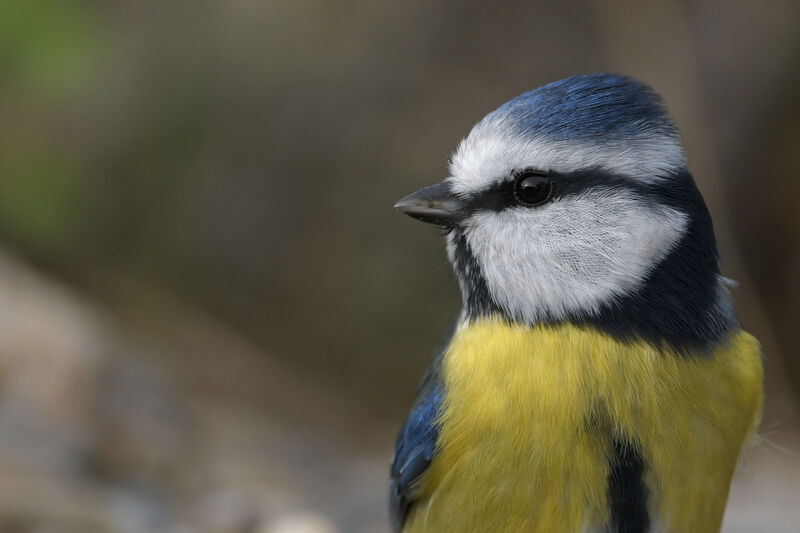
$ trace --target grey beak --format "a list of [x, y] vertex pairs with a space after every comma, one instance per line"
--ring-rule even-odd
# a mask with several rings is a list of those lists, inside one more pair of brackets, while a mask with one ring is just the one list
[[423, 188], [399, 200], [394, 206], [398, 210], [421, 221], [445, 227], [452, 227], [462, 218], [464, 205], [458, 197], [453, 194], [447, 181]]

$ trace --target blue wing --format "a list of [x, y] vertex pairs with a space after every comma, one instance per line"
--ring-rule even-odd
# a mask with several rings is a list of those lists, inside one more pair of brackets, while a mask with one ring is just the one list
[[395, 447], [395, 453], [391, 468], [390, 512], [394, 531], [400, 531], [415, 496], [417, 482], [427, 469], [433, 458], [439, 431], [436, 418], [442, 399], [441, 386], [438, 384], [433, 387], [418, 401], [405, 423], [398, 436]]
[[395, 451], [391, 466], [390, 503], [390, 512], [393, 529], [397, 532], [401, 530], [419, 488], [417, 483], [429, 466], [434, 457], [439, 434], [438, 415], [444, 395], [444, 391], [440, 376], [441, 361], [446, 347], [453, 333], [458, 317], [451, 326], [445, 341], [424, 376], [411, 411], [398, 435], [395, 446]]

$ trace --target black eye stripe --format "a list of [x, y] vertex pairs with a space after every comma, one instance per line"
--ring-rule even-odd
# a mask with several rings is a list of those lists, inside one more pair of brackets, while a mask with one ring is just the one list
[[[551, 177], [552, 181], [552, 190], [549, 200], [554, 201], [582, 194], [590, 190], [615, 192], [626, 191], [639, 197], [642, 202], [668, 206], [680, 209], [685, 206], [685, 200], [680, 193], [683, 188], [668, 179], [662, 183], [643, 183], [629, 177], [613, 174], [601, 169], [589, 169], [566, 174], [551, 172], [545, 174], [540, 172], [534, 174]], [[515, 172], [511, 177], [498, 182], [483, 190], [466, 197], [467, 212], [486, 211], [497, 212], [520, 205], [514, 193], [514, 186], [516, 179], [520, 174], [529, 170]]]
[[513, 182], [503, 181], [488, 188], [476, 194], [471, 194], [466, 201], [467, 211], [501, 211], [516, 204], [513, 189]]

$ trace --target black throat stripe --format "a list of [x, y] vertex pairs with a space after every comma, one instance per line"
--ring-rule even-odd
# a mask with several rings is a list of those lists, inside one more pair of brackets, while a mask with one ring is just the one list
[[643, 479], [645, 468], [643, 458], [630, 442], [614, 437], [611, 443], [611, 455], [609, 461], [608, 493], [610, 510], [610, 522], [606, 533], [646, 533], [649, 528], [649, 516], [647, 506], [647, 489]]

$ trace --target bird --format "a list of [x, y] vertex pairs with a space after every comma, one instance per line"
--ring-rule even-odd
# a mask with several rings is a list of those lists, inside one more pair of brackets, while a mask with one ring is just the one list
[[720, 531], [732, 477], [743, 451], [754, 441], [762, 410], [762, 356], [758, 340], [742, 328], [730, 293], [733, 282], [722, 276], [711, 215], [689, 169], [679, 132], [659, 95], [649, 86], [628, 76], [600, 73], [568, 77], [515, 97], [481, 119], [461, 142], [449, 160], [449, 174], [442, 182], [421, 189], [396, 203], [396, 210], [443, 229], [446, 251], [461, 292], [462, 305], [422, 379], [409, 414], [398, 435], [390, 472], [390, 516], [395, 532], [703, 533]]

